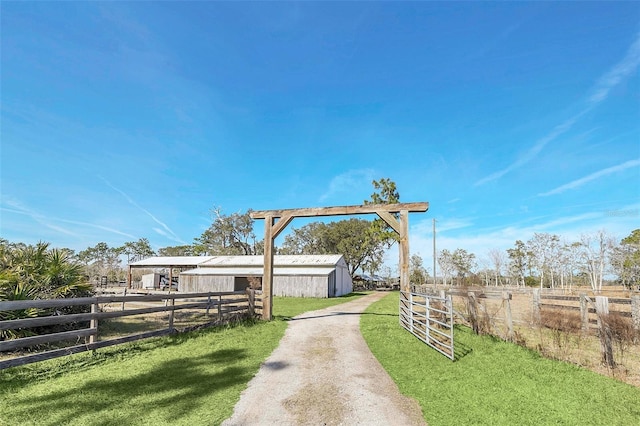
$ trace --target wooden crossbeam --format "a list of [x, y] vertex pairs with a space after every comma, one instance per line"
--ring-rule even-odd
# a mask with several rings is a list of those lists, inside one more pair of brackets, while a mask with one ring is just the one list
[[254, 211], [250, 213], [250, 217], [254, 219], [264, 219], [268, 216], [276, 218], [289, 216], [294, 217], [338, 216], [343, 215], [368, 214], [374, 214], [378, 212], [384, 212], [397, 213], [403, 210], [410, 212], [426, 212], [429, 207], [429, 202], [415, 202], [413, 203], [379, 204], [375, 204], [348, 206], [322, 207], [274, 210]]

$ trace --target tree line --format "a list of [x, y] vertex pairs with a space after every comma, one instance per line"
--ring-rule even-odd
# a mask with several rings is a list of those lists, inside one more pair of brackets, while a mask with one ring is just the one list
[[640, 229], [636, 229], [628, 236], [618, 242], [604, 230], [589, 234], [583, 234], [579, 241], [565, 241], [558, 235], [547, 233], [536, 233], [528, 241], [517, 240], [512, 248], [503, 251], [495, 249], [489, 250], [486, 257], [480, 260], [480, 266], [475, 254], [462, 249], [440, 251], [437, 258], [443, 284], [472, 284], [534, 286], [553, 288], [570, 288], [575, 285], [589, 285], [595, 293], [601, 291], [607, 277], [614, 277], [617, 283], [629, 288], [640, 286]]

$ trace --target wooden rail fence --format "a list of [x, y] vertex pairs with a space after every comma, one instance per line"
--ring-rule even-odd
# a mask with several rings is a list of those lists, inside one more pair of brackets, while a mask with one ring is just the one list
[[[218, 322], [236, 315], [254, 316], [261, 309], [261, 292], [250, 289], [245, 292], [210, 292], [177, 294], [104, 296], [83, 298], [6, 301], [0, 302], [0, 311], [12, 311], [30, 309], [45, 309], [78, 306], [90, 307], [90, 312], [60, 315], [54, 310], [51, 315], [0, 321], [0, 330], [18, 330], [46, 326], [84, 323], [89, 325], [84, 328], [0, 341], [0, 353], [56, 342], [85, 340], [84, 343], [27, 355], [21, 355], [8, 359], [0, 359], [0, 369], [22, 365], [72, 354], [147, 338], [171, 334], [178, 332], [174, 326], [174, 316], [176, 311], [185, 310], [204, 310], [207, 316], [214, 315]], [[168, 312], [167, 327], [147, 332], [132, 334], [107, 340], [98, 340], [100, 320], [163, 312]], [[139, 305], [141, 301], [148, 304], [160, 303], [159, 306], [129, 309], [125, 309], [126, 303]], [[122, 303], [122, 309], [106, 311], [103, 306], [113, 303]]]
[[586, 293], [582, 293], [578, 296], [573, 296], [553, 295], [541, 293], [538, 289], [534, 289], [532, 293], [533, 311], [534, 317], [539, 319], [541, 310], [546, 308], [551, 309], [580, 311], [581, 327], [583, 332], [599, 328], [598, 316], [613, 313], [623, 317], [630, 318], [635, 330], [640, 332], [640, 296], [634, 294], [629, 298], [615, 298], [604, 296], [597, 296], [589, 297]]

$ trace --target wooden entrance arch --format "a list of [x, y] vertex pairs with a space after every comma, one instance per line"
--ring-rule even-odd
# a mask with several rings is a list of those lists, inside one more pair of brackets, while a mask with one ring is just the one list
[[[295, 217], [316, 217], [363, 214], [376, 214], [399, 234], [399, 250], [400, 286], [402, 291], [409, 291], [409, 251], [408, 212], [426, 212], [430, 206], [427, 202], [418, 202], [414, 203], [378, 204], [333, 207], [256, 211], [250, 213], [251, 219], [265, 219], [263, 287], [263, 319], [272, 320], [273, 272], [274, 246], [274, 240]], [[392, 213], [399, 213], [399, 220], [395, 218]]]

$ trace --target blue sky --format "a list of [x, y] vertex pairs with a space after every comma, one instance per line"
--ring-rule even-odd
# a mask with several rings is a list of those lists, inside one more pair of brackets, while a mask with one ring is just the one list
[[[220, 3], [216, 2], [1, 2], [1, 167], [0, 236], [11, 241], [33, 243], [41, 240], [78, 251], [103, 241], [114, 247], [145, 237], [156, 248], [193, 242], [211, 223], [210, 208], [220, 206], [224, 212], [360, 204], [372, 194], [371, 180], [386, 177], [396, 181], [403, 202], [429, 201], [429, 212], [410, 216], [411, 249], [431, 265], [432, 218], [437, 220], [439, 249], [465, 248], [482, 258], [488, 250], [511, 248], [516, 239], [527, 240], [536, 232], [556, 233], [569, 240], [603, 229], [621, 239], [640, 226], [640, 4], [636, 2], [473, 2]], [[260, 238], [264, 228], [259, 220], [255, 230]], [[289, 227], [309, 223], [298, 219]]]

